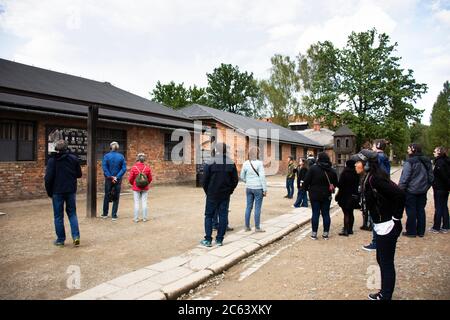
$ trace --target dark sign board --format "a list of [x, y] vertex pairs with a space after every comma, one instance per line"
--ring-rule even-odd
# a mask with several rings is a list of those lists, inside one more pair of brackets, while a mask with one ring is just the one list
[[79, 158], [82, 164], [87, 164], [87, 144], [88, 140], [87, 135], [87, 130], [78, 128], [60, 127], [47, 127], [46, 130], [46, 159], [48, 159], [48, 156], [55, 151], [54, 147], [57, 140], [63, 139], [67, 141], [69, 150]]

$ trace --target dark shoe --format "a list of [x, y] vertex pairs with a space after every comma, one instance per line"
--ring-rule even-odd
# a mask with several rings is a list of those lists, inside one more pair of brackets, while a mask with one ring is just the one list
[[212, 247], [211, 241], [204, 239], [206, 240], [203, 240], [199, 243], [202, 245], [206, 247]]
[[429, 231], [431, 233], [437, 234], [441, 231], [433, 228], [430, 228]]
[[370, 228], [366, 226], [361, 226], [360, 228], [361, 230], [370, 231]]
[[55, 242], [53, 244], [58, 247], [63, 247], [64, 246], [64, 242], [53, 241]]
[[74, 246], [78, 247], [80, 244], [80, 238], [77, 238], [73, 240], [73, 242]]
[[354, 230], [349, 230], [351, 231], [348, 231], [349, 236], [350, 235], [354, 234], [353, 231]]
[[217, 246], [223, 246], [223, 242], [221, 241], [216, 240], [215, 243]]
[[402, 232], [402, 235], [407, 237], [414, 238], [417, 236], [415, 235], [411, 235], [406, 232]]
[[347, 238], [349, 234], [344, 228], [339, 234], [339, 236], [347, 236]]
[[423, 235], [418, 235], [418, 237], [423, 238], [425, 236]]
[[370, 294], [368, 295], [368, 299], [371, 300], [384, 300], [383, 297], [379, 291], [378, 293]]
[[227, 231], [233, 231], [234, 229], [234, 228], [227, 226], [226, 232]]
[[287, 195], [283, 197], [285, 198], [290, 198], [287, 196]]
[[376, 249], [376, 245], [373, 243], [370, 244], [366, 246], [363, 246], [362, 248], [367, 251], [372, 252], [370, 251], [375, 251]]
[[443, 228], [439, 231], [444, 234], [445, 234], [449, 233], [450, 229], [445, 229]]
[[317, 240], [317, 232], [312, 232], [310, 238], [313, 240]]

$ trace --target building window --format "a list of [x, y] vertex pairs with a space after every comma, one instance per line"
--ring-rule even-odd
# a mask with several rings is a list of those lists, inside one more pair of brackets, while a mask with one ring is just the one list
[[337, 144], [337, 148], [340, 148], [340, 139], [337, 139], [336, 146]]
[[282, 149], [282, 145], [283, 144], [279, 143], [278, 154], [278, 160], [280, 160], [281, 162], [282, 158], [282, 153], [283, 155], [282, 151], [283, 147]]
[[296, 160], [297, 147], [293, 145], [291, 145], [291, 155], [294, 160]]
[[347, 137], [345, 140], [345, 147], [348, 148], [349, 148], [349, 140]]
[[[172, 159], [172, 151], [175, 146], [180, 142], [181, 142], [183, 138], [181, 137], [180, 136], [179, 141], [172, 141], [171, 138], [171, 133], [165, 133], [164, 136], [164, 160], [167, 161], [171, 161]], [[179, 155], [180, 157], [184, 157], [184, 153], [182, 148]]]
[[98, 128], [97, 131], [97, 146], [96, 144], [97, 159], [102, 159], [104, 154], [108, 153], [110, 150], [110, 143], [114, 141], [118, 142], [119, 146], [118, 152], [122, 153], [126, 159], [127, 141], [127, 131], [125, 130], [105, 128]]
[[36, 137], [36, 125], [32, 122], [9, 120], [0, 120], [0, 161], [6, 162], [7, 161], [35, 161]]

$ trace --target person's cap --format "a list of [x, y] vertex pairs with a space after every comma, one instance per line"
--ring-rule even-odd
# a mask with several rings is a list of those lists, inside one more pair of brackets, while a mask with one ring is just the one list
[[352, 156], [350, 160], [354, 160], [356, 162], [361, 161], [365, 162], [370, 161], [375, 161], [377, 158], [377, 153], [373, 151], [366, 149], [364, 149], [359, 152], [359, 153]]

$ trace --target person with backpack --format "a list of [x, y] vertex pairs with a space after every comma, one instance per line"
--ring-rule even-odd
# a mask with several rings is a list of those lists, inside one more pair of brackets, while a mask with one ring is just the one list
[[240, 176], [246, 185], [246, 197], [247, 201], [245, 215], [245, 231], [251, 231], [250, 222], [250, 217], [254, 205], [255, 207], [254, 214], [255, 228], [255, 232], [265, 232], [260, 226], [260, 218], [263, 199], [267, 194], [267, 185], [265, 175], [263, 162], [259, 160], [259, 150], [256, 146], [249, 149], [248, 160], [244, 162], [241, 171]]
[[311, 202], [312, 212], [312, 228], [311, 239], [317, 240], [317, 234], [320, 215], [322, 215], [323, 221], [323, 233], [322, 237], [325, 241], [329, 239], [329, 232], [331, 223], [330, 214], [330, 207], [333, 193], [335, 192], [335, 186], [338, 184], [336, 171], [332, 168], [329, 156], [324, 151], [318, 154], [317, 163], [310, 168], [307, 173], [303, 184], [304, 190], [309, 192], [309, 197]]
[[146, 222], [148, 218], [147, 211], [147, 202], [149, 186], [152, 181], [152, 175], [151, 168], [145, 164], [146, 158], [145, 153], [139, 153], [137, 156], [135, 165], [131, 168], [129, 176], [129, 182], [132, 186], [133, 193], [134, 197], [134, 217], [133, 221], [138, 224], [139, 220], [139, 210], [140, 202], [142, 205], [142, 221]]
[[379, 165], [376, 152], [364, 149], [350, 158], [358, 163], [354, 166], [358, 175], [365, 175], [362, 185], [361, 196], [366, 204], [373, 223], [373, 227], [376, 233], [377, 240], [376, 255], [381, 274], [381, 290], [376, 293], [368, 294], [369, 300], [391, 300], [395, 287], [396, 274], [394, 260], [397, 240], [402, 231], [402, 226], [401, 222], [405, 200], [405, 193], [396, 184], [392, 182], [387, 174]]
[[218, 209], [219, 221], [219, 226], [216, 238], [216, 246], [222, 246], [228, 223], [228, 210], [231, 196], [238, 184], [239, 180], [236, 165], [228, 156], [229, 152], [227, 145], [224, 143], [217, 143], [214, 156], [204, 168], [203, 183], [203, 188], [206, 195], [205, 216], [204, 224], [205, 232], [205, 237], [199, 244], [208, 247], [212, 247], [212, 231], [214, 214]]
[[346, 161], [345, 167], [339, 178], [337, 186], [339, 190], [335, 198], [342, 210], [344, 215], [344, 226], [342, 230], [339, 234], [341, 236], [348, 236], [353, 234], [354, 215], [353, 211], [358, 207], [358, 203], [359, 199], [358, 195], [359, 177], [355, 170], [355, 161], [350, 159]]
[[297, 208], [302, 207], [308, 207], [308, 199], [307, 192], [304, 190], [303, 185], [306, 175], [308, 171], [308, 162], [304, 159], [299, 159], [299, 164], [296, 170], [297, 178], [297, 186], [298, 192], [296, 201], [293, 206], [293, 207]]
[[407, 217], [406, 230], [402, 235], [409, 237], [424, 237], [426, 226], [426, 219], [425, 208], [427, 200], [427, 192], [431, 186], [434, 180], [431, 162], [429, 158], [422, 155], [421, 146], [414, 143], [409, 145], [407, 150], [409, 157], [404, 164], [399, 183], [399, 187], [406, 192], [406, 201], [405, 206]]
[[119, 144], [115, 141], [110, 144], [110, 152], [104, 155], [102, 162], [102, 168], [104, 173], [105, 179], [105, 193], [103, 207], [103, 211], [102, 218], [105, 219], [108, 217], [109, 206], [109, 202], [113, 202], [112, 211], [112, 221], [116, 221], [118, 217], [117, 214], [119, 204], [121, 185], [122, 177], [126, 172], [127, 168], [125, 159], [122, 154], [118, 152], [119, 148]]
[[46, 169], [45, 178], [45, 188], [48, 196], [52, 198], [54, 217], [54, 222], [57, 238], [54, 242], [54, 245], [62, 247], [66, 239], [64, 224], [64, 203], [66, 207], [66, 211], [70, 224], [73, 243], [76, 247], [80, 245], [80, 235], [78, 221], [76, 211], [76, 201], [77, 179], [82, 177], [82, 173], [80, 163], [78, 158], [68, 150], [68, 143], [64, 140], [57, 140], [55, 147], [56, 153], [49, 158]]
[[448, 233], [450, 228], [448, 202], [450, 186], [450, 160], [444, 147], [436, 147], [433, 153], [435, 158], [434, 162], [435, 164], [433, 172], [434, 176], [433, 186], [434, 202], [435, 209], [433, 226], [429, 231], [433, 233]]

